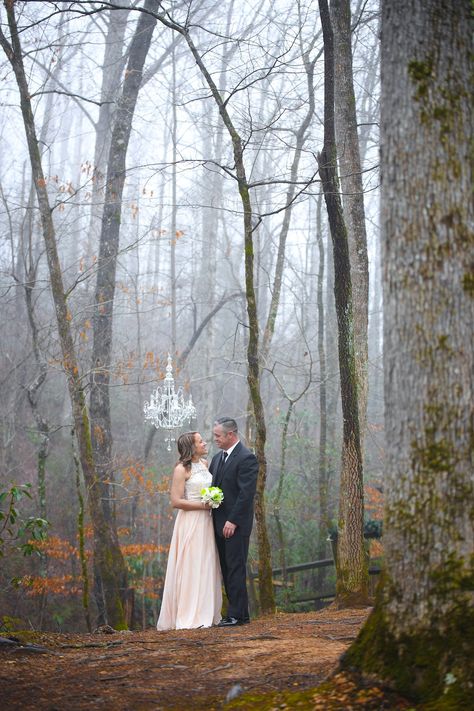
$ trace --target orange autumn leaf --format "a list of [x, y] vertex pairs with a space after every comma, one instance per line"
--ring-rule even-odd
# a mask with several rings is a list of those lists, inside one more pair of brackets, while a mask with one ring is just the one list
[[128, 557], [132, 557], [150, 555], [154, 556], [158, 553], [163, 553], [169, 550], [167, 546], [158, 545], [153, 543], [138, 543], [136, 544], [129, 544], [120, 546], [122, 552], [124, 556]]
[[64, 561], [68, 560], [73, 556], [78, 557], [78, 549], [72, 545], [68, 541], [57, 536], [50, 536], [42, 541], [29, 541], [35, 548], [39, 552], [46, 554], [49, 558], [53, 558]]
[[32, 597], [45, 594], [75, 595], [81, 592], [81, 583], [80, 579], [71, 575], [65, 575], [63, 576], [50, 577], [32, 576], [25, 576], [18, 581], [19, 585], [25, 589], [27, 596]]

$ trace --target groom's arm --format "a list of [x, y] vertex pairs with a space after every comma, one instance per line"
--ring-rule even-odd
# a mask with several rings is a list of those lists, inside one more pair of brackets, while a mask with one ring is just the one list
[[255, 456], [252, 452], [248, 452], [238, 464], [236, 475], [238, 494], [235, 502], [228, 516], [228, 522], [238, 526], [247, 518], [249, 509], [252, 505], [256, 490], [258, 471], [258, 462]]

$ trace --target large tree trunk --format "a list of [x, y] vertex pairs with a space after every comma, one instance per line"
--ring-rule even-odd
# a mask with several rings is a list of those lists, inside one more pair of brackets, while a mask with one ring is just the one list
[[344, 218], [347, 228], [351, 269], [355, 355], [355, 362], [358, 391], [359, 423], [362, 451], [363, 451], [367, 417], [368, 381], [368, 313], [369, 279], [364, 200], [353, 76], [351, 38], [351, 13], [349, 0], [331, 0], [331, 16], [334, 32], [335, 76], [335, 106], [337, 151], [340, 170], [340, 179], [343, 198]]
[[91, 443], [89, 420], [83, 386], [79, 370], [71, 327], [72, 316], [69, 310], [65, 294], [55, 232], [38, 143], [32, 107], [23, 62], [22, 51], [12, 3], [6, 3], [8, 21], [11, 37], [11, 46], [0, 29], [0, 42], [13, 68], [19, 90], [21, 108], [25, 129], [33, 177], [35, 184], [41, 218], [53, 298], [56, 311], [58, 330], [63, 359], [63, 365], [67, 379], [72, 408], [73, 419], [79, 446], [80, 458], [87, 489], [89, 509], [94, 535], [94, 558], [101, 576], [108, 617], [117, 628], [125, 628], [125, 623], [120, 594], [120, 581], [117, 576], [114, 562], [117, 555], [121, 556], [108, 523], [103, 515], [100, 491]]
[[346, 657], [346, 663], [390, 680], [397, 688], [434, 708], [472, 709], [474, 681], [474, 577], [473, 394], [474, 352], [472, 336], [474, 282], [471, 262], [473, 249], [472, 154], [469, 149], [473, 134], [472, 103], [472, 4], [467, 0], [448, 3], [443, 0], [383, 0], [382, 5], [382, 195], [386, 426], [387, 448], [387, 497], [384, 542], [386, 554], [385, 583], [374, 612]]
[[337, 161], [334, 120], [334, 67], [333, 36], [327, 0], [319, 0], [319, 5], [323, 30], [325, 67], [324, 128], [324, 143], [322, 152], [318, 157], [319, 168], [328, 214], [330, 229], [334, 250], [335, 297], [338, 327], [338, 343], [343, 419], [343, 438], [338, 525], [336, 599], [339, 606], [368, 604], [368, 568], [363, 539], [364, 509], [362, 458], [361, 454], [354, 341], [351, 279], [347, 233], [343, 215], [337, 176]]
[[[91, 433], [92, 445], [99, 478], [102, 483], [102, 505], [105, 517], [115, 538], [114, 544], [116, 573], [121, 581], [121, 588], [125, 591], [127, 578], [125, 564], [120, 552], [111, 502], [113, 498], [108, 481], [113, 481], [112, 454], [112, 431], [109, 389], [113, 339], [113, 314], [117, 257], [119, 249], [122, 197], [126, 171], [126, 155], [131, 132], [133, 117], [141, 81], [143, 69], [156, 21], [152, 15], [145, 12], [140, 14], [130, 49], [122, 93], [117, 105], [108, 161], [105, 201], [102, 219], [93, 323], [93, 343], [90, 400]], [[158, 10], [157, 0], [147, 0], [144, 7], [148, 12]], [[97, 591], [100, 606], [100, 585]]]

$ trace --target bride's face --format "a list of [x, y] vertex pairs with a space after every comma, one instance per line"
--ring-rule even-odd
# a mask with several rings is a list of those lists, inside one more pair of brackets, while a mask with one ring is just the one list
[[194, 451], [195, 455], [200, 456], [207, 454], [207, 444], [198, 432], [194, 437]]

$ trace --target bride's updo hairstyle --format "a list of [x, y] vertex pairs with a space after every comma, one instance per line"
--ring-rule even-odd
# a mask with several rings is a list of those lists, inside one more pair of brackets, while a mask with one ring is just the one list
[[194, 431], [184, 433], [178, 438], [177, 442], [177, 446], [179, 454], [179, 460], [188, 471], [191, 466], [192, 457], [193, 457], [195, 449], [195, 444], [194, 440], [196, 433], [198, 432]]

